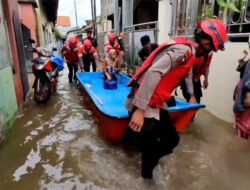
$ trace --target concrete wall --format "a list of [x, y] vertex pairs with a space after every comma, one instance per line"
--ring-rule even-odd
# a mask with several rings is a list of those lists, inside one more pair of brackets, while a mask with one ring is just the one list
[[27, 26], [30, 30], [31, 34], [31, 38], [35, 40], [37, 43], [36, 26], [37, 24], [36, 19], [37, 21], [36, 16], [36, 14], [34, 9], [33, 4], [29, 3], [19, 3], [21, 12], [21, 23]]
[[[223, 52], [214, 53], [210, 68], [209, 79], [209, 86], [207, 90], [203, 90], [203, 96], [201, 102], [206, 105], [206, 109], [210, 112], [215, 116], [228, 122], [234, 123], [233, 104], [234, 106], [233, 96], [234, 90], [239, 80], [239, 72], [236, 71], [236, 67], [238, 66], [238, 60], [242, 55], [243, 50], [248, 48], [247, 42], [243, 43], [232, 43], [228, 42], [225, 46], [226, 50]], [[180, 98], [183, 98], [179, 89], [178, 94]], [[204, 78], [201, 76], [201, 82], [203, 83]]]
[[[12, 124], [13, 120], [14, 117], [17, 111], [17, 103], [16, 96], [13, 79], [12, 70], [12, 64], [11, 66], [12, 61], [10, 51], [10, 47], [7, 45], [9, 44], [8, 37], [6, 30], [5, 16], [4, 16], [3, 12], [3, 8], [2, 1], [0, 1], [0, 34], [1, 38], [0, 43], [0, 49], [1, 53], [0, 58], [0, 140], [2, 137], [3, 133], [6, 133], [10, 128]], [[21, 91], [22, 93], [22, 88]]]
[[133, 25], [133, 1], [129, 0], [122, 0], [123, 7], [122, 8], [122, 16], [123, 18], [122, 23], [123, 21], [122, 26], [123, 28]]
[[[8, 43], [10, 44], [10, 52], [11, 54], [7, 57], [7, 61], [8, 59], [12, 65], [15, 72], [14, 71], [13, 77], [15, 89], [16, 99], [17, 99], [18, 107], [22, 107], [21, 106], [24, 100], [24, 97], [22, 84], [21, 73], [19, 65], [19, 60], [18, 56], [17, 47], [14, 29], [13, 20], [13, 14], [14, 10], [17, 14], [19, 12], [18, 5], [16, 0], [4, 0], [3, 3], [3, 10], [5, 17], [6, 23], [6, 30], [5, 34], [9, 36], [5, 38], [3, 36], [2, 41], [3, 39], [10, 40], [4, 44], [5, 48], [8, 48]], [[5, 20], [2, 20], [1, 24], [5, 23], [3, 21]], [[2, 52], [1, 55], [2, 57]]]
[[163, 1], [159, 1], [158, 8], [158, 20], [159, 26], [158, 24], [159, 29], [158, 36], [158, 43], [160, 44], [164, 42], [170, 38], [171, 31], [172, 11], [172, 7], [170, 3], [170, 0], [161, 0]]
[[57, 47], [57, 43], [54, 32], [52, 31], [54, 26], [52, 22], [49, 22], [45, 13], [44, 7], [40, 6], [42, 5], [40, 1], [42, 0], [38, 0], [38, 9], [36, 9], [38, 32], [39, 40], [38, 38], [39, 43], [39, 47], [40, 46], [44, 47], [50, 50], [52, 50], [53, 47]]
[[215, 53], [212, 60], [212, 64], [210, 68], [209, 81], [209, 87], [204, 93], [203, 102], [207, 105], [207, 109], [216, 116], [222, 119], [230, 122], [234, 122], [233, 110], [232, 112], [233, 104], [233, 93], [236, 85], [239, 80], [239, 73], [235, 70], [238, 65], [238, 60], [242, 55], [243, 50], [248, 48], [247, 43], [232, 43], [228, 42], [225, 47], [227, 49], [223, 52]]
[[64, 39], [65, 37], [66, 39], [67, 33], [71, 28], [71, 26], [65, 26], [57, 25], [56, 27]]
[[[114, 14], [114, 20], [113, 22], [114, 26], [114, 30], [115, 28], [117, 31], [119, 23], [118, 22], [118, 0], [102, 0], [101, 3], [101, 11], [102, 23], [102, 27], [104, 31], [107, 31], [107, 27], [108, 28], [110, 27], [105, 25], [108, 24], [109, 26], [109, 22], [106, 22], [106, 16], [108, 16]], [[111, 24], [111, 29], [112, 27], [112, 22]]]
[[17, 111], [17, 105], [15, 93], [14, 85], [13, 81], [12, 70], [10, 65], [9, 65], [1, 69], [0, 70], [0, 140], [2, 137], [2, 135], [6, 133], [11, 127], [14, 120], [14, 117]]

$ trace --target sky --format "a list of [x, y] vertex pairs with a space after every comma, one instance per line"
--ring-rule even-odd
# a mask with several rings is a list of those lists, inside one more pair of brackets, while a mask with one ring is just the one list
[[[77, 13], [78, 25], [80, 27], [84, 25], [85, 25], [85, 20], [90, 20], [92, 19], [91, 12], [91, 0], [76, 0], [76, 9]], [[58, 15], [59, 16], [70, 16], [71, 26], [72, 27], [76, 27], [76, 23], [74, 5], [74, 0], [59, 0]], [[100, 0], [96, 0], [96, 15], [99, 16], [101, 11], [100, 10]]]

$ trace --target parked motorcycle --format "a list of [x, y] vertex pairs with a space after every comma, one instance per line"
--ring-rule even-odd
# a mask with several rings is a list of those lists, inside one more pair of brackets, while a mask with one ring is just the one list
[[[49, 51], [44, 48], [38, 47], [32, 47], [32, 51], [37, 53], [38, 57], [32, 60], [33, 64], [32, 66], [32, 70], [35, 76], [35, 80], [33, 84], [32, 88], [34, 88], [34, 99], [39, 103], [45, 103], [49, 100], [51, 95], [51, 91], [56, 89], [56, 88], [57, 79], [59, 71], [63, 70], [63, 61], [61, 57], [56, 51], [56, 49], [53, 49], [53, 51]], [[31, 43], [35, 43], [34, 39], [29, 39], [30, 44]]]

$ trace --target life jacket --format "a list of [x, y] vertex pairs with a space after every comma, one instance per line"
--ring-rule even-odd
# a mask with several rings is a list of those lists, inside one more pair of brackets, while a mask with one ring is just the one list
[[69, 62], [77, 62], [78, 60], [78, 52], [80, 47], [77, 45], [75, 48], [71, 49], [70, 44], [71, 43], [67, 42], [65, 44], [65, 51], [64, 55], [68, 63]]
[[206, 70], [210, 65], [213, 54], [211, 52], [208, 56], [204, 57], [196, 57], [194, 63], [194, 69], [193, 78], [194, 80], [198, 80], [201, 76], [201, 75], [205, 74]]
[[[176, 66], [162, 77], [155, 90], [150, 100], [148, 105], [154, 108], [161, 108], [166, 100], [168, 100], [171, 98], [171, 94], [173, 90], [177, 87], [181, 80], [181, 79], [185, 77], [192, 67], [195, 59], [194, 53], [188, 50], [184, 56], [178, 60], [177, 59], [178, 65]], [[128, 97], [136, 94], [139, 87], [142, 82], [144, 77], [140, 78], [144, 72], [145, 73], [148, 70], [157, 54], [164, 48], [176, 44], [184, 44], [193, 47], [193, 43], [187, 40], [183, 37], [175, 37], [177, 38], [173, 38], [168, 42], [164, 43], [158, 47], [155, 51], [152, 52], [148, 58], [147, 58], [139, 69], [131, 79], [127, 85], [127, 86], [131, 86], [133, 87]]]
[[120, 48], [119, 43], [116, 41], [114, 45], [113, 45], [109, 42], [105, 44], [105, 48], [106, 47], [108, 52], [112, 49], [114, 49], [116, 52], [117, 58], [119, 56]]
[[94, 54], [95, 52], [96, 54], [96, 50], [92, 45], [90, 50], [86, 50], [85, 46], [81, 46], [82, 54], [83, 57], [87, 57], [92, 58]]

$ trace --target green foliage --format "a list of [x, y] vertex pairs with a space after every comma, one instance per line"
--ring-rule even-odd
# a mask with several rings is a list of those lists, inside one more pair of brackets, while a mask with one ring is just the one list
[[56, 28], [54, 28], [56, 39], [58, 40], [62, 39], [62, 37], [58, 29]]
[[220, 5], [222, 7], [226, 7], [226, 2], [223, 0], [217, 0], [218, 5]]
[[239, 6], [242, 6], [243, 3], [242, 0], [239, 0], [235, 2], [235, 5], [232, 1], [232, 0], [231, 1], [223, 0], [216, 0], [219, 6], [220, 5], [221, 7], [228, 8], [230, 11], [240, 13], [240, 12]]
[[102, 24], [102, 20], [101, 16], [98, 16], [96, 22], [99, 26], [100, 25]]

